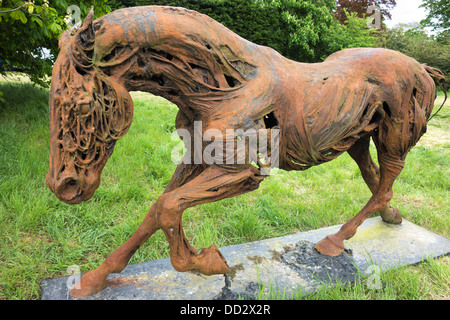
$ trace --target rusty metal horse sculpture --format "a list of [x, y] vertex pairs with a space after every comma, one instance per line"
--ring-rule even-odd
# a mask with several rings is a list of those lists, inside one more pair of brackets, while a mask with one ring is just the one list
[[[132, 122], [133, 104], [128, 91], [145, 91], [164, 97], [179, 106], [176, 127], [194, 134], [194, 122], [201, 121], [203, 131], [214, 129], [224, 133], [228, 129], [278, 130], [278, 136], [267, 145], [267, 153], [256, 158], [253, 166], [247, 150], [244, 162], [180, 163], [165, 191], [151, 208], [138, 229], [123, 245], [111, 253], [98, 268], [85, 274], [71, 293], [74, 297], [85, 297], [104, 289], [107, 275], [122, 271], [134, 253], [155, 231], [162, 229], [169, 243], [171, 263], [177, 271], [193, 270], [209, 275], [230, 272], [225, 259], [215, 245], [199, 252], [189, 244], [184, 235], [182, 225], [182, 212], [191, 206], [235, 196], [257, 189], [264, 176], [260, 171], [268, 165], [264, 160], [276, 154], [279, 169], [302, 170], [329, 161], [347, 151], [360, 168], [363, 178], [373, 194], [362, 210], [336, 233], [328, 236], [316, 244], [316, 250], [327, 255], [339, 255], [344, 248], [344, 240], [351, 238], [361, 223], [374, 212], [379, 211], [383, 220], [392, 223], [401, 223], [400, 211], [389, 206], [394, 181], [403, 168], [406, 155], [425, 131], [435, 100], [435, 80], [445, 87], [445, 79], [439, 70], [425, 66], [398, 52], [373, 48], [344, 50], [331, 55], [323, 63], [307, 64], [288, 60], [272, 49], [254, 44], [240, 37], [209, 17], [183, 8], [146, 6], [118, 10], [93, 21], [93, 10], [89, 14], [83, 24], [62, 34], [59, 41], [60, 52], [53, 69], [50, 97], [50, 168], [46, 178], [48, 187], [65, 203], [78, 203], [90, 198], [99, 185], [101, 172], [112, 152], [116, 141], [126, 133]], [[379, 168], [368, 153], [371, 136], [378, 152]], [[196, 157], [192, 147], [186, 154]], [[235, 147], [231, 155], [234, 160], [237, 152]]]

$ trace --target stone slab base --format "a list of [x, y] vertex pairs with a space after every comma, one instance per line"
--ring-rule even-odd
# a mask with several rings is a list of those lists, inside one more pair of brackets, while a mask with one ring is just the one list
[[[357, 234], [345, 243], [346, 252], [338, 257], [329, 257], [319, 254], [312, 246], [327, 235], [337, 232], [342, 225], [333, 226], [286, 236], [219, 248], [233, 271], [226, 276], [222, 275], [206, 276], [191, 272], [180, 273], [174, 270], [168, 258], [129, 265], [119, 274], [111, 274], [108, 279], [108, 288], [86, 299], [89, 300], [133, 300], [137, 299], [150, 300], [222, 300], [255, 299], [278, 292], [278, 297], [292, 298], [297, 293], [309, 294], [319, 289], [324, 283], [331, 286], [338, 282], [353, 281], [362, 274], [369, 272], [418, 263], [427, 258], [433, 258], [450, 254], [450, 240], [405, 220], [399, 225], [385, 224], [379, 216], [366, 220], [358, 229]], [[75, 299], [69, 295], [69, 288], [76, 276], [42, 280], [42, 300], [60, 300]]]

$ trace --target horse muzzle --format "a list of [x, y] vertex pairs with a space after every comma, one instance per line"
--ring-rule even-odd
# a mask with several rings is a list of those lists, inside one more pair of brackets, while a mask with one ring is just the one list
[[53, 179], [50, 170], [46, 177], [46, 181], [49, 188], [56, 196], [60, 200], [66, 203], [71, 204], [77, 204], [83, 201], [89, 200], [92, 196], [99, 185], [100, 181], [99, 177], [95, 177], [95, 174], [89, 176], [80, 176], [76, 174], [72, 174], [63, 172], [59, 174], [57, 179]]

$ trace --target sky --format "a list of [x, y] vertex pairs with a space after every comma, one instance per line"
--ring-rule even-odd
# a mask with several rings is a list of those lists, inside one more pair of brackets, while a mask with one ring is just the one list
[[419, 22], [426, 17], [426, 10], [423, 8], [419, 8], [419, 6], [422, 2], [422, 0], [396, 0], [397, 4], [391, 12], [392, 17], [391, 20], [385, 20], [384, 22], [389, 29], [400, 23], [404, 23]]

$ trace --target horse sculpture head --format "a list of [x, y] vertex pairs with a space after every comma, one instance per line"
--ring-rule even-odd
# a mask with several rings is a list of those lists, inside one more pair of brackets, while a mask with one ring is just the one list
[[59, 199], [67, 203], [77, 203], [89, 199], [100, 184], [100, 175], [115, 146], [115, 142], [125, 134], [131, 125], [133, 109], [132, 100], [127, 90], [117, 81], [107, 76], [95, 66], [93, 54], [95, 45], [93, 19], [93, 11], [91, 11], [79, 30], [75, 27], [62, 34], [59, 41], [60, 52], [53, 68], [52, 81], [49, 100], [50, 116], [50, 152], [49, 171], [46, 177], [47, 185]]

